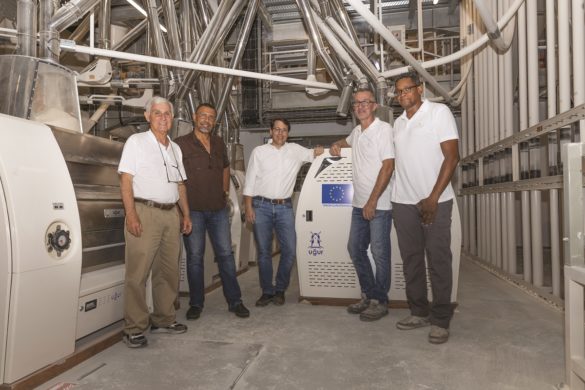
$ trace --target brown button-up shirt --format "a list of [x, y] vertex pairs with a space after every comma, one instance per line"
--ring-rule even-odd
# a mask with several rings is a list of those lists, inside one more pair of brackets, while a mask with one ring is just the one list
[[186, 185], [190, 210], [199, 211], [217, 211], [226, 207], [226, 200], [224, 196], [223, 181], [223, 174], [224, 168], [229, 167], [229, 160], [226, 146], [221, 137], [212, 135], [210, 141], [210, 152], [209, 154], [203, 145], [192, 131], [192, 133], [179, 137], [174, 141], [180, 146], [183, 156], [183, 162], [187, 176]]

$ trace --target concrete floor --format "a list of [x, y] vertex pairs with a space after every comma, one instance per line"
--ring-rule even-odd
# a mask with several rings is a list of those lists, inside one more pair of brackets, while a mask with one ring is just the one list
[[[200, 320], [186, 322], [190, 330], [182, 335], [148, 335], [149, 347], [133, 351], [120, 342], [42, 386], [39, 389], [220, 389], [381, 389], [439, 390], [476, 389], [510, 390], [514, 389], [551, 390], [564, 380], [563, 313], [501, 280], [469, 261], [462, 259], [460, 276], [459, 305], [451, 325], [451, 340], [442, 346], [427, 343], [428, 328], [406, 331], [397, 330], [394, 323], [409, 313], [404, 309], [392, 309], [388, 316], [377, 322], [366, 323], [347, 313], [344, 307], [314, 306], [297, 302], [299, 293], [297, 280], [295, 275], [284, 306], [253, 307], [259, 295], [257, 269], [253, 269], [239, 277], [245, 304], [252, 310], [250, 319], [240, 319], [229, 313], [220, 289], [208, 294], [204, 311]], [[178, 319], [183, 321], [188, 304], [184, 298]]]

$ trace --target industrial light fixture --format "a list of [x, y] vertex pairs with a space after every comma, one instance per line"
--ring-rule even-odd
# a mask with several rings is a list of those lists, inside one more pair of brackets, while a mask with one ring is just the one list
[[433, 0], [433, 5], [434, 5], [438, 4], [439, 0]]
[[[147, 14], [145, 10], [138, 4], [133, 0], [126, 0], [127, 2], [128, 3], [134, 7], [135, 9], [146, 17], [147, 17]], [[161, 24], [160, 26], [162, 31], [166, 33], [167, 33], [167, 29]]]

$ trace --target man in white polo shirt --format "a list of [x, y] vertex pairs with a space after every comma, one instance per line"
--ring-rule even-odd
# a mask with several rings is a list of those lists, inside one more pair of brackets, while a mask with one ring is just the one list
[[[282, 306], [285, 302], [285, 293], [290, 281], [290, 276], [296, 255], [296, 237], [295, 224], [291, 198], [298, 172], [304, 163], [313, 161], [314, 157], [323, 153], [323, 146], [311, 150], [294, 143], [287, 143], [290, 127], [289, 121], [283, 118], [272, 119], [270, 131], [271, 142], [257, 147], [253, 150], [249, 160], [244, 189], [246, 221], [253, 224], [258, 253], [258, 268], [262, 295], [256, 302], [256, 306], [262, 307], [272, 303]], [[273, 284], [272, 249], [273, 231], [275, 232], [281, 249], [281, 255], [275, 281]]]
[[[192, 228], [184, 182], [186, 176], [182, 161], [181, 149], [167, 135], [173, 121], [173, 107], [169, 101], [161, 97], [153, 97], [145, 107], [145, 116], [150, 125], [150, 130], [132, 135], [125, 143], [119, 167], [121, 193], [125, 211], [125, 236], [126, 240], [125, 263], [124, 318], [125, 316], [124, 341], [130, 349], [147, 346], [147, 340], [143, 333], [150, 326], [151, 333], [164, 333], [177, 334], [186, 332], [187, 326], [176, 322], [174, 303], [178, 293], [180, 240], [181, 231], [185, 234], [189, 234]], [[153, 314], [149, 315], [146, 299], [146, 282], [152, 269]], [[177, 203], [182, 211], [182, 220], [178, 210]]]
[[[393, 212], [406, 283], [406, 293], [411, 315], [397, 323], [397, 329], [408, 330], [431, 325], [428, 341], [438, 345], [449, 340], [449, 326], [453, 311], [451, 303], [452, 279], [452, 256], [450, 248], [451, 216], [454, 193], [450, 181], [459, 160], [458, 145], [458, 133], [454, 117], [446, 105], [422, 99], [422, 86], [417, 73], [410, 73], [398, 77], [395, 83], [397, 100], [405, 111], [394, 123], [394, 138], [396, 157], [395, 185], [392, 192]], [[433, 302], [430, 306], [427, 297], [427, 284], [425, 264], [425, 252], [427, 257], [432, 289]]]
[[[388, 294], [390, 287], [390, 259], [391, 255], [390, 234], [392, 223], [392, 215], [389, 184], [394, 168], [394, 151], [392, 139], [392, 128], [390, 124], [381, 120], [374, 115], [378, 106], [373, 91], [360, 89], [354, 94], [352, 103], [355, 115], [360, 123], [347, 138], [335, 142], [330, 149], [331, 155], [340, 155], [340, 149], [344, 147], [352, 147], [353, 181], [354, 193], [352, 203], [353, 207], [349, 238], [347, 246], [360, 283], [362, 298], [359, 302], [348, 306], [347, 311], [352, 314], [359, 314], [362, 321], [375, 321], [388, 314]], [[367, 253], [369, 245], [375, 265], [375, 272], [372, 266]]]

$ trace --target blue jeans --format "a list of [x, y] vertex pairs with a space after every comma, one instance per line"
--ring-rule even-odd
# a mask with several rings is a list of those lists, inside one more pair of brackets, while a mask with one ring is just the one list
[[241, 302], [241, 291], [237, 280], [235, 260], [233, 256], [229, 220], [227, 208], [217, 211], [190, 211], [193, 228], [191, 234], [183, 237], [187, 253], [187, 272], [190, 294], [190, 306], [204, 308], [204, 258], [206, 239], [206, 231], [208, 232], [213, 248], [223, 288], [223, 292], [230, 308], [232, 308]]
[[[363, 209], [354, 207], [352, 211], [352, 215], [348, 245], [348, 251], [354, 265], [360, 283], [361, 291], [368, 299], [375, 299], [382, 303], [387, 303], [390, 286], [390, 262], [391, 254], [390, 235], [392, 223], [392, 210], [376, 210], [374, 219], [370, 221], [363, 218]], [[368, 245], [370, 247], [375, 267], [375, 274], [367, 253]]]
[[[272, 204], [268, 201], [255, 198], [253, 200], [253, 206], [255, 213], [254, 233], [258, 252], [258, 265], [260, 284], [263, 294], [273, 295], [277, 291], [285, 291], [289, 285], [291, 271], [294, 264], [296, 253], [296, 236], [294, 216], [291, 202], [289, 201], [284, 204]], [[281, 252], [280, 260], [276, 276], [275, 286], [273, 282], [272, 249], [273, 230], [275, 231]]]

